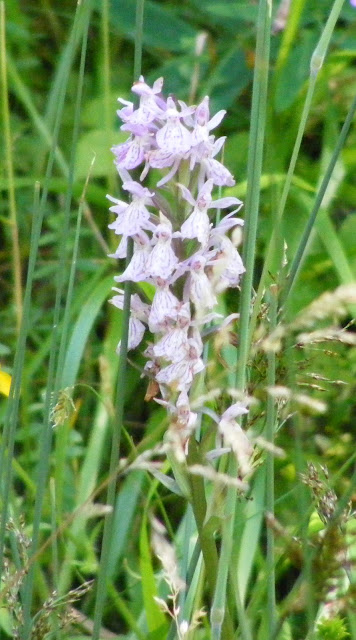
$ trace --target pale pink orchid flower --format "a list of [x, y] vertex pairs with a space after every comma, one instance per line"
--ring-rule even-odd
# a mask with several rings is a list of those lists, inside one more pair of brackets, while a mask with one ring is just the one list
[[233, 176], [223, 164], [215, 159], [215, 157], [223, 147], [226, 137], [222, 137], [215, 141], [213, 136], [209, 136], [208, 141], [202, 142], [192, 148], [190, 155], [190, 168], [193, 169], [197, 163], [200, 164], [200, 173], [198, 181], [199, 188], [203, 185], [206, 179], [212, 178], [214, 185], [221, 186], [233, 186], [235, 183]]
[[172, 247], [172, 225], [166, 217], [165, 222], [161, 222], [155, 229], [154, 234], [154, 240], [156, 243], [151, 252], [148, 258], [146, 267], [148, 276], [155, 278], [159, 277], [166, 280], [170, 277], [179, 261]]
[[211, 282], [204, 270], [208, 262], [207, 258], [205, 256], [197, 254], [190, 261], [190, 267], [184, 289], [184, 296], [193, 302], [199, 315], [203, 313], [208, 309], [212, 309], [217, 303], [217, 299], [213, 291]]
[[149, 328], [152, 333], [162, 332], [168, 321], [176, 320], [180, 302], [176, 296], [170, 291], [168, 282], [158, 278], [156, 281], [157, 287], [151, 306], [149, 317]]
[[220, 124], [226, 113], [226, 110], [221, 110], [210, 119], [209, 101], [209, 97], [206, 95], [202, 102], [197, 107], [194, 114], [195, 118], [194, 128], [192, 132], [192, 145], [196, 145], [202, 142], [208, 141], [211, 130], [215, 128]]
[[[130, 125], [150, 125], [156, 118], [160, 118], [164, 112], [165, 104], [163, 100], [158, 98], [158, 94], [162, 92], [163, 78], [156, 80], [152, 88], [144, 82], [143, 76], [141, 76], [138, 82], [133, 84], [132, 91], [140, 96], [140, 103], [138, 108], [134, 109], [133, 103], [120, 99], [118, 100], [126, 107], [116, 112], [122, 121]], [[124, 130], [124, 127], [120, 127]]]
[[223, 437], [225, 445], [230, 446], [236, 457], [239, 467], [239, 474], [243, 477], [249, 474], [252, 471], [251, 460], [253, 453], [253, 447], [246, 433], [236, 421], [236, 418], [248, 413], [248, 411], [245, 406], [240, 403], [235, 403], [228, 408], [223, 414], [218, 425], [218, 429]]
[[[129, 350], [135, 349], [142, 341], [146, 328], [144, 323], [148, 322], [149, 305], [143, 303], [137, 294], [132, 294], [130, 302], [131, 310], [131, 314], [129, 322], [128, 351]], [[110, 303], [122, 310], [124, 302], [124, 294], [122, 290], [114, 287], [113, 290], [119, 293], [109, 300]], [[117, 347], [117, 353], [120, 354], [121, 340]]]
[[166, 124], [156, 132], [156, 141], [159, 148], [164, 150], [173, 154], [184, 154], [190, 150], [191, 146], [191, 132], [179, 121], [184, 117], [194, 111], [194, 107], [188, 107], [179, 113], [172, 98], [168, 96], [167, 103], [167, 108], [165, 115]]
[[144, 281], [147, 277], [147, 263], [151, 250], [151, 244], [150, 239], [144, 231], [142, 231], [134, 236], [133, 235], [134, 243], [134, 252], [129, 264], [121, 276], [114, 277], [114, 280], [118, 282], [123, 282], [127, 280], [134, 282]]
[[150, 147], [151, 139], [149, 134], [145, 133], [144, 135], [131, 135], [129, 139], [122, 144], [113, 146], [111, 150], [115, 156], [114, 164], [118, 170], [124, 169], [129, 171], [140, 165], [144, 161], [145, 153]]
[[117, 220], [109, 226], [117, 235], [133, 236], [140, 233], [142, 229], [150, 229], [155, 227], [149, 221], [151, 215], [145, 205], [153, 205], [152, 198], [154, 194], [140, 184], [134, 181], [123, 182], [123, 189], [129, 191], [133, 197], [131, 203], [127, 205], [125, 209], [123, 209], [121, 200], [117, 204], [109, 209], [118, 214]]
[[[166, 407], [171, 417], [167, 442], [185, 461], [185, 444], [197, 422], [197, 414], [191, 411], [189, 394], [194, 379], [205, 367], [202, 357], [204, 336], [210, 322], [222, 318], [220, 325], [212, 328], [217, 332], [237, 317], [235, 313], [225, 319], [214, 310], [217, 303], [216, 294], [230, 287], [238, 287], [244, 268], [240, 255], [226, 233], [244, 221], [234, 216], [243, 204], [237, 197], [213, 198], [214, 186], [234, 186], [234, 177], [217, 157], [224, 145], [225, 137], [216, 138], [211, 133], [221, 122], [225, 114], [223, 109], [211, 117], [208, 95], [195, 107], [169, 96], [165, 101], [161, 94], [163, 82], [161, 77], [150, 87], [141, 76], [131, 89], [139, 98], [139, 105], [120, 99], [121, 107], [117, 112], [122, 121], [121, 129], [130, 132], [129, 140], [113, 148], [116, 168], [130, 199], [129, 203], [107, 196], [113, 204], [110, 209], [118, 216], [109, 226], [122, 238], [113, 258], [127, 258], [128, 237], [132, 237], [134, 248], [132, 258], [122, 274], [116, 277], [116, 281], [147, 282], [155, 288], [151, 305], [145, 304], [136, 293], [131, 297], [131, 315], [129, 323], [129, 350], [139, 346], [147, 327], [153, 335], [152, 341], [143, 353], [148, 360], [143, 371], [154, 383], [154, 393], [159, 387], [162, 399], [155, 400]], [[238, 461], [240, 475], [247, 475], [251, 469], [252, 445], [236, 419], [248, 410], [236, 402], [220, 418], [216, 415], [216, 423], [227, 448], [234, 451]], [[166, 174], [155, 179], [155, 193], [142, 184], [151, 169], [166, 170]], [[215, 227], [209, 216], [211, 210], [233, 208]], [[113, 288], [118, 293], [110, 300], [118, 309], [123, 309], [123, 291]], [[131, 172], [143, 163], [139, 182], [133, 179]], [[179, 170], [180, 197], [176, 198], [178, 185], [172, 181]], [[201, 413], [208, 413], [208, 408], [202, 406]]]
[[191, 316], [189, 304], [185, 303], [180, 308], [177, 313], [177, 317], [175, 325], [168, 329], [167, 331], [158, 343], [153, 346], [153, 352], [156, 357], [161, 357], [168, 361], [175, 362], [180, 360], [184, 357], [186, 346], [188, 339], [188, 333], [191, 320]]
[[216, 200], [212, 199], [211, 193], [213, 186], [213, 180], [209, 179], [200, 189], [196, 201], [188, 189], [184, 185], [178, 184], [181, 190], [183, 198], [194, 207], [192, 212], [182, 225], [180, 233], [182, 238], [196, 238], [203, 246], [207, 245], [212, 225], [209, 218], [208, 209], [223, 209], [231, 206], [238, 205], [238, 208], [233, 211], [230, 215], [237, 212], [243, 203], [236, 197], [230, 197], [220, 198]]
[[159, 384], [164, 384], [178, 391], [183, 391], [190, 387], [194, 376], [198, 373], [204, 370], [205, 366], [203, 361], [200, 357], [201, 352], [200, 347], [193, 339], [189, 339], [185, 347], [185, 355], [180, 361], [173, 363], [160, 371], [156, 377]]

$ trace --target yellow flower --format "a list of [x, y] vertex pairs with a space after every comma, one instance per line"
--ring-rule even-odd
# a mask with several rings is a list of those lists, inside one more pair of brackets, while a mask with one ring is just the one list
[[11, 380], [11, 375], [5, 372], [0, 370], [0, 393], [8, 397], [10, 392]]

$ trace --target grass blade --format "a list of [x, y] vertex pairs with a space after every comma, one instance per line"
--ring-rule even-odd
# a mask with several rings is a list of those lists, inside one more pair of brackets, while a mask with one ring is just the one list
[[[246, 201], [245, 207], [247, 212], [243, 258], [246, 270], [242, 283], [240, 313], [240, 341], [237, 376], [237, 388], [244, 391], [246, 382], [246, 373], [249, 345], [249, 326], [252, 289], [259, 204], [266, 115], [269, 60], [272, 4], [268, 1], [260, 0], [257, 29], [256, 58], [253, 89], [250, 138], [248, 164], [248, 177]], [[225, 615], [225, 605], [228, 575], [231, 559], [236, 503], [237, 498], [235, 490], [228, 488], [222, 542], [218, 567], [218, 573], [211, 613], [212, 636], [213, 640], [221, 640], [222, 626]], [[230, 456], [229, 472], [232, 477], [236, 477], [236, 460]]]
[[[106, 596], [106, 588], [109, 572], [109, 563], [113, 526], [113, 512], [115, 500], [116, 481], [114, 472], [116, 468], [120, 453], [120, 444], [124, 413], [126, 372], [127, 366], [127, 355], [131, 292], [131, 282], [126, 281], [124, 288], [124, 301], [122, 319], [122, 328], [116, 402], [116, 415], [112, 425], [113, 433], [112, 438], [109, 474], [111, 479], [108, 485], [107, 498], [107, 504], [112, 510], [105, 520], [96, 596], [94, 617], [93, 640], [98, 640]], [[144, 0], [137, 0], [136, 8], [134, 80], [140, 76], [142, 52], [143, 22]], [[128, 243], [126, 265], [130, 262], [133, 252], [133, 241], [130, 237]]]
[[305, 251], [321, 205], [329, 183], [339, 155], [344, 145], [352, 122], [356, 111], [356, 96], [353, 100], [344, 123], [334, 150], [317, 195], [308, 221], [299, 244], [297, 251], [292, 263], [289, 276], [283, 296], [283, 306], [285, 307], [301, 266]]

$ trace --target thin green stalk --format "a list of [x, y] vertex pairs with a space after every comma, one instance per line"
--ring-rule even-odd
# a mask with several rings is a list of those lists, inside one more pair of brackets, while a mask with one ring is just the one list
[[[312, 561], [313, 555], [308, 534], [308, 527], [309, 519], [304, 516], [309, 513], [310, 506], [310, 502], [306, 493], [306, 488], [301, 486], [301, 490], [297, 492], [297, 497], [300, 520], [302, 523], [300, 534], [302, 544], [303, 566], [303, 572], [306, 594], [306, 616], [309, 630], [313, 629], [315, 620], [316, 610], [316, 599], [313, 586], [314, 582], [313, 577], [313, 566]], [[293, 423], [292, 426], [294, 434], [295, 450], [295, 465], [297, 478], [305, 471], [305, 457], [303, 443], [303, 418], [300, 414], [292, 418]], [[292, 389], [296, 386], [289, 385]]]
[[30, 325], [31, 298], [33, 281], [43, 217], [43, 208], [40, 207], [39, 184], [36, 182], [34, 197], [33, 216], [31, 232], [31, 249], [29, 257], [27, 276], [24, 298], [22, 319], [14, 361], [12, 381], [7, 411], [5, 416], [3, 433], [0, 452], [0, 483], [2, 495], [0, 526], [0, 578], [2, 575], [4, 546], [9, 505], [9, 500], [12, 481], [12, 465], [20, 399], [22, 375], [24, 363], [26, 342]]
[[[201, 504], [206, 504], [206, 500], [204, 484], [194, 484], [194, 476], [189, 478], [190, 484], [190, 498], [191, 502], [198, 500], [198, 504], [193, 506], [188, 503], [185, 515], [184, 532], [182, 547], [183, 558], [181, 565], [181, 576], [189, 587], [192, 578], [188, 578], [188, 573], [193, 571], [193, 576], [200, 554], [199, 539], [193, 564], [191, 566], [192, 555], [190, 552], [190, 542], [193, 532], [197, 532], [197, 521], [195, 515]], [[179, 595], [179, 609], [178, 618], [179, 622], [191, 618], [192, 611], [187, 606], [188, 589], [183, 589]], [[196, 398], [204, 393], [204, 384], [205, 380], [204, 371], [198, 376], [191, 395], [191, 399]], [[194, 453], [198, 454], [201, 435], [202, 416], [200, 415], [197, 422], [194, 441], [192, 437], [189, 444], [193, 446]], [[203, 356], [203, 360], [205, 364], [208, 362], [209, 346], [208, 342], [204, 345]], [[193, 605], [192, 598], [189, 604]], [[171, 629], [169, 636], [173, 633]], [[190, 445], [190, 453], [192, 452]], [[188, 458], [187, 463], [190, 464]], [[172, 470], [174, 474], [173, 466]]]
[[350, 629], [352, 635], [351, 636], [352, 640], [356, 640], [356, 616], [354, 612], [349, 609], [347, 612], [347, 617]]
[[[218, 571], [215, 590], [211, 612], [211, 627], [213, 640], [220, 640], [224, 622], [226, 615], [226, 603], [227, 583], [233, 546], [233, 535], [235, 508], [236, 492], [230, 489], [227, 493], [225, 511], [225, 515], [222, 526], [222, 543], [218, 566]], [[234, 472], [237, 477], [237, 466], [236, 459], [231, 459], [229, 467], [230, 476]], [[230, 640], [234, 635], [230, 636], [223, 636], [224, 639]]]
[[[43, 156], [47, 149], [51, 150], [53, 143], [53, 137], [51, 131], [58, 105], [58, 93], [63, 83], [66, 82], [66, 68], [70, 65], [77, 48], [78, 43], [83, 36], [83, 27], [80, 23], [77, 30], [65, 46], [58, 66], [53, 84], [51, 89], [46, 112], [45, 117], [40, 115], [32, 99], [31, 93], [17, 71], [16, 65], [8, 53], [8, 72], [14, 92], [19, 100], [23, 105], [29, 117], [39, 134], [41, 139], [45, 142], [45, 148], [42, 153], [41, 146], [34, 172], [40, 171], [44, 159]], [[90, 207], [86, 204], [84, 208], [84, 214], [89, 225], [94, 235], [106, 256], [109, 253], [110, 249], [101, 234], [98, 227], [95, 222], [91, 213]], [[57, 140], [55, 147], [55, 161], [62, 174], [67, 178], [69, 170], [67, 162], [59, 146]], [[19, 184], [19, 177], [16, 182]]]
[[295, 40], [297, 36], [302, 13], [307, 0], [293, 0], [293, 4], [289, 13], [287, 23], [281, 35], [282, 38], [280, 47], [278, 52], [278, 56], [275, 65], [275, 70], [276, 78], [278, 78], [288, 58], [288, 56], [295, 44]]
[[247, 188], [245, 209], [246, 214], [243, 259], [246, 270], [242, 283], [241, 292], [240, 317], [240, 341], [237, 380], [237, 388], [244, 391], [246, 382], [246, 372], [249, 348], [249, 326], [254, 270], [255, 252], [260, 195], [260, 180], [262, 172], [262, 166], [265, 130], [267, 105], [267, 95], [269, 64], [271, 16], [272, 5], [271, 0], [260, 0], [259, 7], [259, 14], [257, 28], [256, 63], [254, 77], [252, 100], [247, 177]]
[[284, 212], [294, 174], [295, 168], [311, 105], [319, 72], [322, 67], [332, 35], [335, 24], [341, 10], [344, 0], [335, 0], [333, 7], [316, 47], [311, 57], [309, 83], [296, 138], [288, 170], [274, 224], [271, 236], [265, 258], [250, 324], [250, 342], [256, 325], [261, 302], [266, 285], [266, 281], [271, 270], [272, 262], [276, 252], [280, 225]]
[[105, 129], [108, 134], [111, 130], [111, 125], [112, 117], [110, 99], [110, 50], [109, 27], [110, 23], [109, 16], [109, 0], [103, 0], [102, 6], [101, 34], [103, 53], [103, 61], [100, 67], [101, 74], [100, 79], [102, 82], [102, 89], [104, 96], [104, 123]]
[[[84, 34], [82, 45], [79, 72], [79, 78], [76, 99], [70, 159], [69, 164], [68, 181], [64, 211], [64, 222], [59, 243], [60, 253], [58, 272], [59, 276], [58, 289], [63, 292], [65, 282], [67, 254], [66, 245], [66, 238], [69, 234], [69, 225], [73, 192], [76, 152], [79, 134], [80, 114], [83, 90], [87, 44], [87, 38]], [[89, 176], [88, 175], [79, 204], [70, 272], [66, 293], [66, 299], [59, 348], [57, 369], [54, 392], [58, 393], [62, 386], [62, 380], [70, 327], [74, 285], [78, 254], [80, 231], [84, 206], [85, 191], [88, 185]], [[56, 494], [56, 511], [60, 521], [63, 513], [63, 490], [65, 474], [65, 467], [68, 444], [69, 424], [64, 424], [56, 431], [55, 466]], [[89, 27], [90, 12], [87, 17]]]
[[5, 148], [5, 159], [6, 171], [8, 179], [8, 186], [10, 221], [10, 228], [12, 243], [12, 255], [14, 279], [14, 309], [16, 320], [17, 333], [19, 332], [21, 323], [22, 311], [22, 289], [21, 260], [17, 216], [17, 211], [15, 193], [13, 164], [12, 143], [8, 91], [6, 60], [6, 42], [5, 19], [5, 5], [3, 1], [0, 2], [0, 73], [1, 81], [0, 85], [3, 117], [3, 124]]
[[[189, 475], [190, 487], [190, 503], [185, 513], [184, 541], [182, 545], [185, 563], [182, 569], [182, 576], [189, 587], [202, 550], [205, 567], [208, 567], [207, 575], [212, 587], [209, 592], [213, 595], [216, 582], [217, 554], [215, 542], [211, 539], [206, 546], [204, 530], [204, 523], [207, 506], [204, 481], [193, 475]], [[199, 444], [201, 439], [202, 415], [200, 415], [196, 425], [194, 439], [190, 438], [188, 457], [187, 461], [188, 465], [201, 464]], [[182, 590], [179, 596], [179, 604], [180, 610], [178, 616], [179, 621], [191, 619], [193, 602], [191, 596], [189, 611], [186, 603], [188, 590]], [[206, 379], [205, 381], [205, 370], [197, 376], [190, 395], [190, 400], [201, 397], [204, 393]], [[193, 529], [198, 532], [198, 542], [196, 548], [189, 563], [189, 544]], [[204, 344], [203, 355], [203, 360], [206, 365], [209, 360], [209, 340]], [[215, 225], [220, 221], [220, 210], [216, 211]], [[221, 186], [218, 193], [221, 197]], [[209, 558], [210, 553], [215, 557]], [[212, 541], [214, 547], [210, 547]]]
[[[70, 160], [69, 164], [68, 181], [64, 211], [64, 222], [59, 243], [60, 256], [58, 272], [59, 276], [58, 289], [63, 292], [65, 282], [67, 254], [66, 239], [69, 235], [69, 228], [75, 168], [76, 151], [79, 134], [80, 118], [85, 69], [87, 45], [87, 38], [84, 34], [82, 45], [75, 110]], [[66, 288], [66, 300], [63, 318], [59, 349], [54, 393], [60, 390], [70, 327], [70, 320], [79, 243], [80, 232], [84, 202], [85, 191], [88, 185], [89, 175], [79, 205], [72, 258], [68, 284]], [[68, 425], [63, 425], [56, 433], [55, 471], [56, 487], [56, 509], [59, 519], [61, 519], [63, 508], [63, 489], [65, 469], [65, 461], [67, 449]], [[87, 17], [87, 24], [89, 28], [90, 11]], [[85, 30], [86, 35], [89, 30]]]
[[144, 18], [144, 0], [136, 0], [136, 13], [135, 36], [134, 63], [133, 71], [134, 81], [138, 80], [141, 74], [142, 60], [143, 34]]
[[[273, 529], [268, 525], [266, 534], [267, 540], [266, 570], [267, 574], [267, 617], [268, 639], [275, 640], [276, 621], [275, 569], [274, 536]], [[274, 455], [272, 450], [267, 452], [266, 457], [266, 510], [273, 518], [274, 514], [274, 504], [275, 500], [274, 491]], [[268, 394], [267, 403], [266, 428], [266, 439], [272, 448], [274, 444], [275, 422], [275, 407], [273, 395]], [[277, 321], [277, 313], [278, 297], [276, 285], [272, 285], [269, 292], [269, 327], [271, 334], [276, 327]], [[276, 355], [274, 351], [269, 351], [267, 355], [268, 364], [267, 369], [267, 383], [268, 387], [273, 387], [276, 382]]]
[[[214, 593], [214, 589], [216, 584], [216, 580], [218, 557], [215, 541], [211, 535], [206, 536], [204, 529], [204, 525], [207, 507], [206, 498], [204, 488], [204, 481], [201, 476], [190, 474], [189, 477], [192, 499], [192, 506], [199, 536], [199, 540], [204, 559], [206, 571], [206, 578], [210, 593]], [[189, 466], [201, 463], [197, 441], [191, 437], [189, 444], [189, 449], [187, 461]]]
[[[207, 507], [203, 478], [201, 476], [190, 474], [189, 477], [191, 488], [192, 502], [192, 506], [199, 536], [199, 541], [204, 561], [206, 579], [209, 591], [212, 597], [213, 597], [216, 586], [218, 563], [218, 555], [215, 541], [211, 531], [205, 526], [205, 522]], [[195, 438], [191, 438], [189, 442], [188, 465], [198, 464], [202, 462], [199, 452], [198, 444]], [[230, 615], [227, 613], [222, 622], [222, 629], [226, 640], [234, 637], [233, 629]]]
[[[31, 94], [18, 72], [14, 61], [8, 55], [8, 71], [11, 82], [17, 97], [24, 106], [29, 116], [41, 137], [45, 142], [47, 148], [51, 150], [54, 144], [54, 136], [50, 131], [48, 127], [39, 114], [33, 102]], [[68, 173], [68, 169], [66, 161], [62, 152], [58, 146], [58, 140], [56, 140], [54, 150], [55, 160], [65, 177]], [[58, 107], [58, 103], [56, 103], [57, 109]]]
[[[52, 400], [52, 393], [55, 387], [55, 382], [61, 301], [64, 282], [62, 276], [57, 272], [57, 282], [56, 297], [53, 318], [53, 325], [49, 358], [46, 395], [44, 406], [44, 417], [40, 443], [39, 461], [37, 472], [37, 491], [34, 509], [32, 541], [30, 552], [30, 558], [34, 556], [38, 548], [43, 503], [46, 490], [52, 439], [52, 429], [50, 415]], [[30, 639], [32, 625], [31, 614], [35, 569], [35, 563], [30, 563], [30, 567], [24, 583], [23, 614], [24, 618], [22, 633], [23, 640]], [[66, 85], [63, 85], [58, 96], [58, 108], [53, 137], [53, 146], [50, 154], [46, 173], [45, 186], [41, 202], [41, 211], [43, 211], [47, 198], [49, 178], [52, 172], [55, 152], [61, 122], [66, 91]], [[91, 0], [89, 0], [83, 4], [78, 6], [71, 35], [71, 40], [74, 49], [75, 33], [84, 20], [86, 24], [85, 34], [88, 28], [91, 9]], [[68, 79], [70, 66], [68, 66]]]
[[285, 307], [301, 266], [307, 245], [316, 220], [317, 215], [325, 194], [334, 169], [338, 158], [344, 145], [352, 122], [356, 111], [356, 96], [353, 100], [341, 131], [328, 166], [318, 192], [308, 221], [299, 244], [298, 248], [292, 263], [289, 276], [283, 296], [283, 307]]
[[[54, 537], [52, 541], [51, 548], [51, 566], [53, 574], [52, 589], [55, 590], [57, 589], [59, 574], [59, 564], [58, 541], [57, 537]], [[57, 517], [56, 498], [55, 483], [53, 477], [50, 480], [50, 490], [51, 512], [51, 530], [55, 531], [57, 527]], [[55, 627], [54, 633], [56, 640], [60, 640], [59, 621], [56, 619], [54, 623]]]
[[126, 624], [132, 633], [134, 633], [137, 640], [147, 640], [147, 635], [140, 628], [137, 622], [136, 616], [132, 613], [130, 608], [127, 605], [125, 600], [115, 588], [110, 581], [108, 584], [108, 596], [114, 605], [116, 610], [120, 615], [120, 617]]
[[[199, 540], [197, 540], [192, 550], [191, 545], [192, 537], [195, 536], [197, 530], [194, 515], [190, 504], [188, 503], [184, 518], [183, 527], [183, 534], [181, 546], [182, 561], [181, 562], [181, 575], [187, 586], [187, 588], [180, 595], [178, 604], [180, 608], [178, 618], [180, 623], [184, 620], [189, 620], [191, 619], [196, 593], [194, 587], [193, 581], [197, 571], [201, 572], [201, 563], [198, 562], [201, 557], [201, 552]], [[174, 635], [171, 627], [167, 640], [173, 640]]]
[[[111, 82], [110, 72], [111, 68], [110, 49], [110, 0], [102, 0], [101, 25], [102, 58], [99, 61], [99, 80], [101, 84], [101, 92], [103, 96], [103, 121], [105, 133], [106, 147], [110, 148], [112, 141], [112, 119]], [[107, 185], [108, 193], [114, 193], [116, 186], [116, 176], [111, 172], [107, 177]]]
[[237, 577], [237, 574], [234, 570], [230, 571], [230, 576], [235, 603], [239, 625], [239, 631], [241, 636], [241, 640], [253, 640], [249, 622], [246, 613], [241, 597], [240, 590]]
[[[85, 456], [82, 461], [76, 495], [76, 506], [80, 508], [88, 499], [97, 485], [104, 445], [108, 429], [113, 424], [113, 410], [111, 406], [111, 387], [109, 395], [107, 381], [102, 378], [98, 393], [99, 403], [93, 419], [93, 424]], [[68, 532], [64, 559], [62, 565], [57, 590], [62, 594], [67, 592], [70, 587], [72, 575], [75, 568], [74, 562], [76, 556], [78, 543], [85, 534], [85, 529], [88, 517], [85, 511], [79, 511]], [[105, 337], [104, 352], [109, 361], [108, 350], [112, 349], [114, 353], [114, 344], [110, 334]], [[118, 360], [113, 361], [109, 374], [115, 380], [117, 376]], [[103, 403], [102, 399], [109, 396], [110, 404]], [[117, 343], [116, 333], [115, 342]]]
[[[59, 351], [56, 380], [55, 385], [55, 397], [63, 389], [62, 378], [70, 323], [71, 304], [73, 297], [74, 283], [76, 271], [82, 215], [84, 205], [81, 199], [78, 211], [70, 276], [68, 282], [66, 304], [63, 319], [63, 327]], [[55, 467], [54, 472], [55, 476], [56, 496], [56, 512], [60, 522], [63, 514], [63, 498], [65, 475], [65, 468], [70, 428], [68, 419], [65, 424], [59, 426], [56, 432], [55, 461]]]
[[256, 296], [252, 313], [249, 332], [251, 342], [255, 328], [262, 299], [266, 285], [266, 281], [270, 272], [273, 260], [276, 252], [281, 223], [293, 178], [296, 164], [306, 124], [311, 107], [313, 97], [317, 79], [317, 75], [311, 75], [309, 81], [308, 88], [295, 142], [288, 170], [278, 208], [273, 225], [272, 233], [270, 238], [269, 243], [265, 256], [263, 268]]
[[[51, 563], [53, 571], [53, 589], [57, 589], [60, 563], [59, 565], [58, 541], [56, 535], [52, 541], [51, 548], [52, 558]], [[56, 499], [56, 495], [54, 479], [52, 477], [50, 480], [50, 487], [51, 513], [51, 530], [54, 532], [57, 528], [57, 516]]]
[[[310, 499], [306, 487], [301, 485], [296, 494], [296, 501], [299, 513], [300, 528], [298, 533], [302, 543], [303, 571], [303, 578], [306, 600], [306, 616], [308, 628], [312, 630], [315, 619], [315, 597], [313, 587], [312, 551], [308, 534], [308, 529], [310, 509]], [[293, 460], [296, 472], [296, 475], [299, 479], [305, 471], [306, 462], [305, 457], [303, 435], [305, 434], [304, 417], [299, 413], [294, 412], [291, 417], [290, 426], [294, 444], [293, 449]], [[293, 394], [298, 390], [297, 381], [298, 365], [294, 352], [292, 336], [288, 334], [284, 350], [287, 366], [285, 367], [286, 375], [286, 384]]]
[[[47, 148], [51, 150], [53, 143], [53, 137], [45, 120], [41, 117], [32, 100], [31, 95], [18, 73], [14, 63], [8, 55], [8, 69], [12, 84], [15, 90], [16, 95], [25, 108], [36, 129], [45, 143]], [[93, 217], [89, 206], [85, 203], [84, 212], [86, 220], [105, 255], [109, 254], [110, 248], [101, 234], [99, 229]], [[68, 178], [69, 167], [58, 144], [57, 139], [55, 149], [55, 160], [58, 167], [65, 178]], [[26, 186], [28, 182], [28, 178], [22, 179], [17, 178], [17, 184]], [[53, 98], [55, 105], [58, 106], [57, 97], [59, 84], [56, 77], [56, 84], [57, 92]], [[64, 61], [68, 59], [68, 53], [66, 49], [66, 54]], [[75, 46], [78, 36], [76, 33], [75, 40]], [[63, 70], [59, 77], [63, 78]], [[52, 179], [52, 185], [57, 181]], [[81, 31], [80, 26], [78, 31]]]
[[[110, 480], [108, 486], [106, 504], [111, 507], [111, 511], [105, 518], [101, 553], [94, 613], [94, 623], [92, 640], [99, 640], [103, 612], [107, 594], [107, 583], [110, 566], [109, 568], [110, 549], [112, 537], [114, 508], [116, 491], [116, 479], [115, 468], [117, 470], [120, 453], [121, 434], [123, 425], [126, 382], [127, 357], [128, 335], [128, 330], [130, 315], [130, 307], [131, 287], [125, 287], [124, 302], [122, 320], [122, 328], [120, 354], [118, 373], [116, 401], [115, 405], [116, 409], [115, 418], [111, 421], [112, 427], [112, 438], [109, 471]], [[128, 248], [127, 265], [132, 256], [132, 247]]]
[[[74, 54], [76, 55], [77, 50], [85, 35], [86, 26], [84, 21], [79, 21], [77, 28], [72, 34], [68, 42], [64, 43], [58, 60], [49, 92], [44, 115], [40, 117], [40, 124], [49, 131], [53, 128], [56, 120], [57, 106], [57, 98], [62, 86], [66, 83], [68, 68], [72, 63]], [[40, 169], [44, 159], [45, 149], [40, 148], [38, 156], [38, 160], [36, 166]], [[31, 97], [29, 95], [29, 104], [32, 108], [31, 115], [36, 113]], [[89, 0], [81, 0], [78, 4], [85, 5]], [[66, 167], [66, 160], [64, 159], [64, 170]], [[62, 36], [61, 41], [65, 40]]]
[[[47, 120], [53, 120], [49, 115], [46, 120], [40, 116], [32, 100], [31, 95], [18, 73], [14, 62], [8, 56], [8, 67], [9, 75], [18, 98], [23, 104], [29, 116], [46, 145], [46, 148], [51, 149], [53, 142], [53, 138], [48, 126]], [[90, 207], [86, 204], [84, 208], [84, 214], [94, 236], [103, 250], [106, 256], [110, 250], [97, 225], [92, 216]], [[67, 178], [69, 169], [66, 161], [61, 150], [58, 146], [58, 140], [55, 149], [55, 159], [58, 167], [65, 178]], [[57, 106], [58, 82], [58, 78], [56, 78], [55, 87], [57, 91], [51, 101]], [[17, 184], [22, 184], [26, 186], [28, 179], [21, 179], [17, 178]], [[68, 51], [66, 50], [66, 54], [60, 64], [60, 68], [68, 58]], [[60, 80], [63, 76], [63, 69], [59, 75]], [[75, 39], [75, 47], [78, 36], [77, 32]], [[80, 35], [80, 27], [78, 30]]]
[[[247, 181], [246, 210], [247, 214], [243, 257], [246, 271], [242, 284], [240, 314], [240, 341], [237, 378], [237, 388], [244, 392], [246, 383], [246, 372], [249, 349], [249, 325], [252, 290], [259, 203], [266, 116], [270, 42], [272, 0], [260, 0], [257, 27], [256, 62], [253, 87]], [[211, 616], [212, 636], [213, 640], [220, 640], [225, 612], [225, 605], [229, 567], [231, 558], [237, 496], [235, 490], [229, 488], [227, 493], [225, 514], [216, 588], [212, 605]], [[237, 466], [235, 457], [231, 455], [229, 465], [229, 474], [236, 478]]]
[[[116, 488], [116, 480], [114, 472], [117, 467], [120, 451], [121, 435], [124, 417], [125, 387], [127, 363], [127, 355], [131, 294], [132, 285], [130, 281], [126, 281], [124, 288], [124, 298], [120, 355], [118, 374], [116, 405], [116, 414], [113, 426], [109, 472], [111, 479], [108, 485], [106, 504], [111, 507], [111, 511], [105, 520], [99, 569], [94, 613], [93, 640], [99, 640], [103, 612], [106, 599], [109, 570], [109, 563], [113, 526], [113, 518]], [[134, 80], [138, 79], [141, 73], [142, 53], [143, 27], [144, 0], [136, 0], [136, 9], [135, 47], [134, 60]], [[133, 253], [133, 241], [129, 238], [127, 252], [126, 265], [128, 265]]]
[[[70, 325], [70, 312], [73, 296], [74, 284], [79, 246], [80, 232], [82, 216], [85, 203], [85, 195], [89, 180], [90, 174], [90, 170], [82, 192], [78, 211], [71, 265], [66, 295], [66, 303], [64, 312], [60, 346], [59, 350], [56, 388], [60, 388]], [[71, 154], [69, 165], [69, 177], [64, 210], [69, 220], [73, 192], [74, 174], [75, 170], [76, 150], [79, 134], [81, 107], [84, 79], [86, 57], [87, 45], [87, 36], [83, 39], [80, 63], [78, 89], [77, 92], [74, 119]], [[64, 257], [60, 263], [60, 267], [65, 271]], [[90, 14], [88, 14], [87, 19], [89, 27]], [[58, 496], [57, 498], [57, 511], [58, 509]], [[93, 166], [93, 160], [90, 168]]]

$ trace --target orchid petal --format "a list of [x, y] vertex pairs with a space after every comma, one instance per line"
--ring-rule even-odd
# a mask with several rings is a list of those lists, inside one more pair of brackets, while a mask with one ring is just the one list
[[218, 112], [209, 120], [208, 125], [208, 129], [211, 130], [217, 127], [221, 122], [226, 114], [226, 110], [221, 110]]
[[210, 208], [226, 208], [234, 205], [238, 205], [238, 209], [234, 209], [236, 210], [232, 213], [236, 213], [243, 206], [243, 202], [237, 198], [235, 197], [224, 197], [213, 201], [209, 207]]

